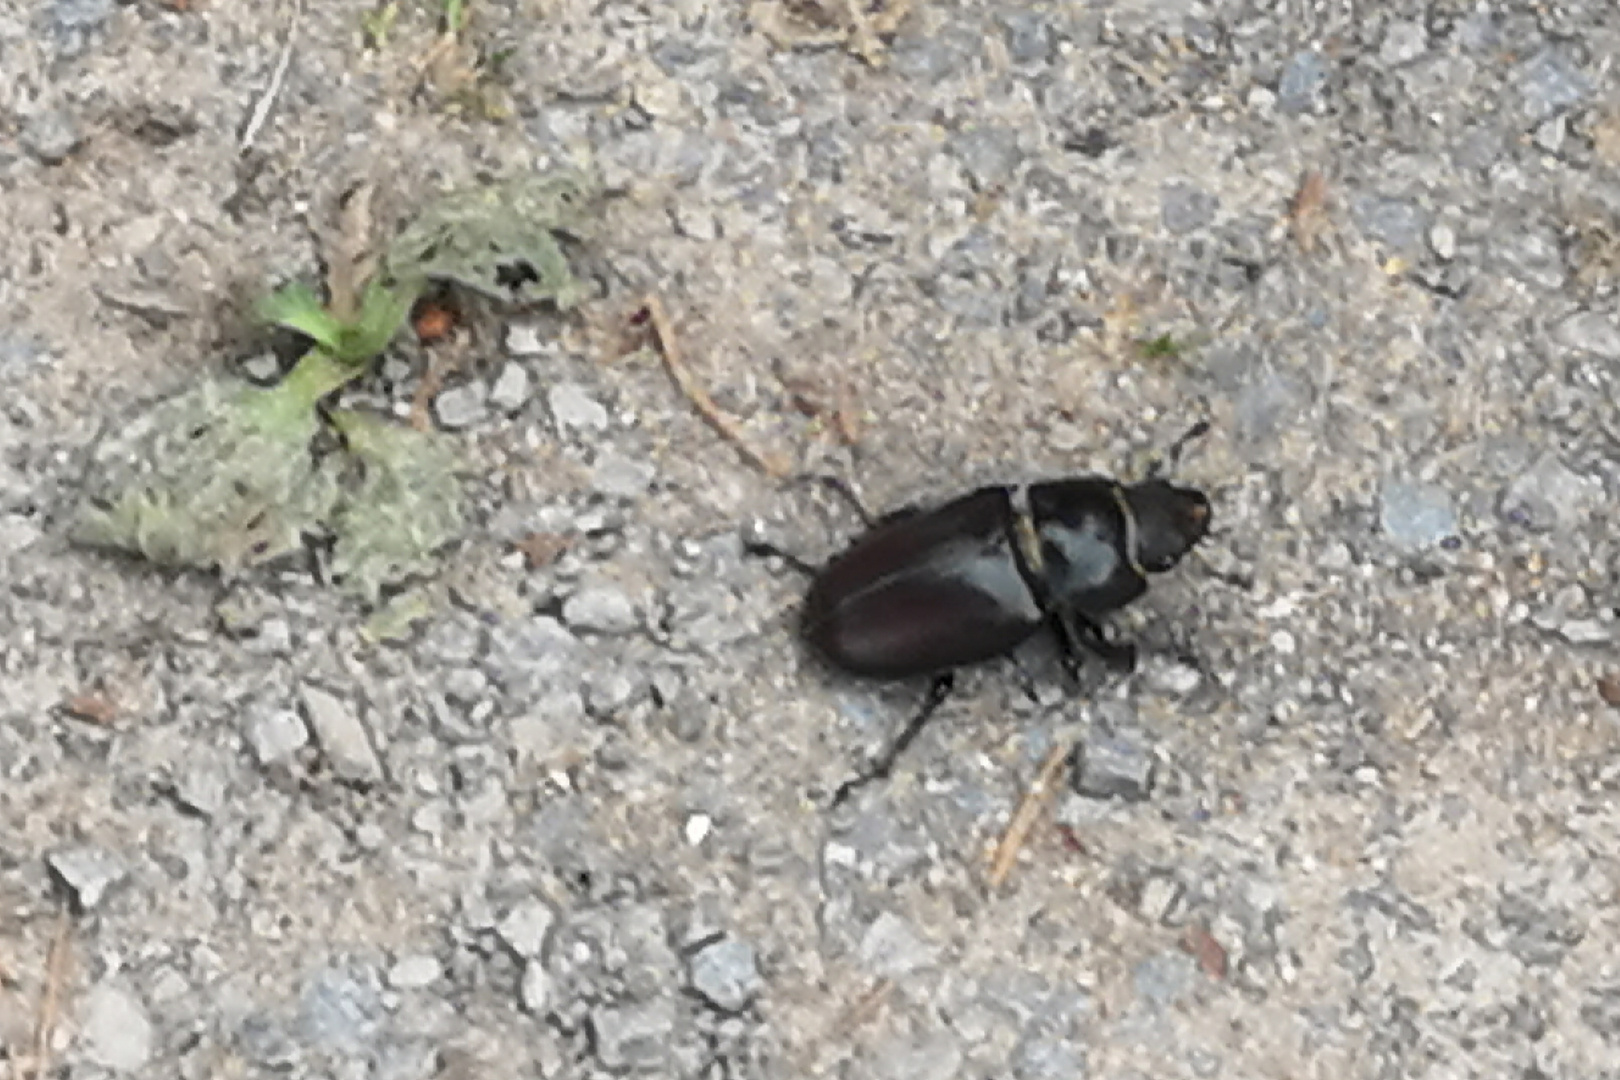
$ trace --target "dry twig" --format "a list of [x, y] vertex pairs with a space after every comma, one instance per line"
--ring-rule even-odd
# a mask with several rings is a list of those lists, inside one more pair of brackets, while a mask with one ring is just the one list
[[295, 0], [284, 44], [268, 85], [256, 103], [240, 138], [238, 148], [239, 152], [246, 152], [251, 147], [267, 120], [272, 107], [282, 88], [290, 63], [299, 24], [303, 11], [303, 0]]
[[1328, 198], [1328, 185], [1323, 173], [1314, 169], [1306, 172], [1296, 192], [1290, 200], [1288, 211], [1288, 221], [1291, 234], [1301, 250], [1308, 254], [1314, 252], [1321, 234], [1327, 226], [1326, 210]]
[[35, 1080], [48, 1074], [54, 1034], [60, 1017], [62, 995], [71, 971], [70, 935], [72, 927], [72, 917], [65, 908], [59, 914], [56, 929], [47, 959], [45, 980], [33, 1035], [32, 1058], [28, 1071]]
[[1072, 735], [1059, 737], [1046, 757], [1009, 824], [993, 855], [988, 880], [990, 887], [995, 890], [1004, 884], [1036, 823], [1055, 792], [1059, 775], [1074, 746], [1075, 739]]
[[62, 707], [67, 714], [73, 718], [103, 727], [112, 727], [120, 713], [119, 705], [109, 694], [100, 690], [90, 690], [72, 695], [63, 701]]
[[670, 319], [659, 297], [650, 294], [643, 303], [657, 348], [673, 381], [701, 416], [749, 462], [772, 478], [781, 479], [791, 474], [791, 464], [780, 456], [758, 449], [748, 440], [739, 423], [716, 404], [683, 361]]

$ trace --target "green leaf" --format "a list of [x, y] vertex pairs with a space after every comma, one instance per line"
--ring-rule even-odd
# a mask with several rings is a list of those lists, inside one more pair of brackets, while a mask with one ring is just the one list
[[374, 277], [366, 286], [360, 301], [360, 309], [353, 322], [343, 326], [340, 346], [332, 351], [338, 359], [351, 364], [365, 363], [384, 351], [406, 320], [419, 292], [419, 288], [402, 285], [385, 285]]
[[329, 312], [312, 288], [301, 282], [293, 282], [263, 298], [258, 305], [258, 312], [263, 321], [290, 329], [303, 334], [334, 354], [339, 353], [345, 328], [342, 322]]

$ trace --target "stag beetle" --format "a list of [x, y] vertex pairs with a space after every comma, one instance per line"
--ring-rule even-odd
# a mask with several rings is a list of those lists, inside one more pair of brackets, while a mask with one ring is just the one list
[[[753, 553], [782, 557], [812, 577], [801, 615], [801, 636], [834, 667], [852, 674], [890, 680], [931, 674], [934, 679], [922, 709], [866, 772], [845, 783], [833, 797], [836, 806], [858, 785], [884, 776], [953, 688], [953, 670], [1006, 655], [1045, 628], [1055, 633], [1070, 675], [1077, 677], [1081, 654], [1091, 652], [1116, 671], [1134, 670], [1136, 647], [1107, 636], [1102, 620], [1146, 593], [1149, 575], [1170, 571], [1209, 531], [1212, 506], [1203, 491], [1170, 484], [1153, 469], [1147, 479], [1130, 485], [1100, 476], [1071, 477], [1019, 486], [987, 486], [931, 509], [903, 509], [873, 522], [848, 487], [823, 477], [867, 522], [867, 531], [818, 570], [768, 544], [750, 544]], [[1184, 445], [1208, 430], [1201, 422], [1174, 444], [1166, 457], [1174, 463]]]

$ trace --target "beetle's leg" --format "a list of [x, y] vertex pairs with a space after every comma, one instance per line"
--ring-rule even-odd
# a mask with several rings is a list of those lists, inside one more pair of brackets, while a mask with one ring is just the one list
[[1175, 471], [1179, 466], [1181, 456], [1189, 444], [1207, 434], [1211, 427], [1211, 421], [1204, 419], [1195, 423], [1191, 429], [1175, 440], [1162, 456], [1153, 462], [1148, 469], [1148, 478], [1153, 479], [1166, 473]]
[[[1134, 644], [1110, 639], [1101, 624], [1076, 611], [1054, 612], [1053, 619], [1058, 628], [1059, 636], [1068, 660], [1077, 666], [1081, 648], [1098, 657], [1112, 670], [1127, 674], [1136, 670], [1137, 650]], [[1071, 675], [1076, 674], [1076, 668], [1071, 668]]]
[[834, 794], [831, 805], [835, 808], [843, 804], [856, 789], [872, 781], [889, 777], [898, 758], [915, 739], [927, 722], [936, 712], [954, 687], [954, 672], [945, 672], [935, 677], [921, 707], [893, 741], [868, 768], [841, 784]]
[[743, 541], [743, 550], [745, 554], [760, 558], [778, 558], [795, 570], [808, 577], [813, 577], [818, 572], [817, 568], [798, 556], [784, 550], [766, 541], [746, 537]]
[[790, 482], [795, 484], [806, 483], [819, 484], [832, 492], [842, 502], [869, 528], [878, 520], [867, 510], [859, 497], [848, 482], [836, 475], [820, 473], [804, 473], [792, 477]]

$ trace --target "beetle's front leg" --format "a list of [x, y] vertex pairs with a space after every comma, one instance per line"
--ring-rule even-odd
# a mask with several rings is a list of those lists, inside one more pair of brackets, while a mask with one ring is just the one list
[[1110, 640], [1101, 624], [1076, 611], [1055, 611], [1052, 615], [1071, 675], [1078, 681], [1077, 671], [1081, 650], [1099, 657], [1111, 670], [1124, 674], [1134, 672], [1137, 661], [1137, 650], [1135, 644]]

